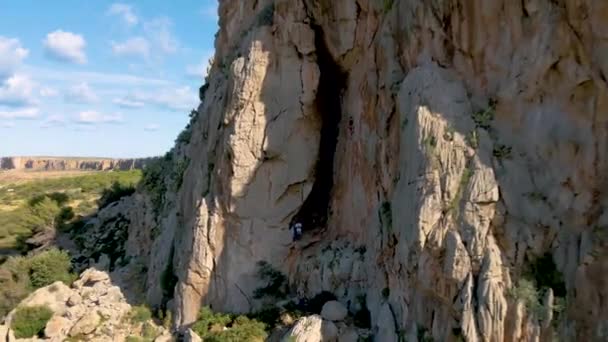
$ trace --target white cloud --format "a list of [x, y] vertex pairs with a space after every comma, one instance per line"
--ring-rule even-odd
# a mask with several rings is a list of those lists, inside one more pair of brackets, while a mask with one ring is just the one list
[[144, 129], [145, 131], [152, 132], [156, 131], [161, 127], [157, 124], [149, 124], [144, 127]]
[[[172, 88], [162, 88], [148, 92], [136, 91], [120, 99], [131, 104], [140, 105], [144, 105], [149, 104], [173, 111], [188, 111], [196, 107], [199, 102], [197, 91], [188, 86]], [[115, 99], [114, 103], [120, 104]]]
[[15, 123], [13, 122], [2, 122], [0, 126], [4, 128], [10, 128], [15, 127]]
[[28, 56], [29, 52], [28, 50], [23, 48], [20, 43], [18, 39], [4, 37], [0, 35], [0, 80], [1, 80], [12, 75], [17, 67], [21, 64], [22, 60]]
[[142, 77], [129, 74], [104, 73], [100, 72], [89, 72], [65, 70], [60, 71], [53, 69], [29, 66], [25, 69], [28, 73], [36, 75], [36, 79], [47, 84], [54, 84], [58, 82], [84, 82], [92, 84], [100, 84], [117, 87], [134, 86], [166, 86], [172, 84], [169, 81], [161, 79]]
[[93, 92], [87, 83], [83, 82], [70, 88], [65, 95], [66, 101], [80, 103], [89, 103], [97, 101], [98, 99], [97, 95]]
[[108, 10], [108, 14], [120, 16], [125, 23], [129, 26], [136, 25], [139, 21], [133, 10], [132, 6], [127, 4], [121, 3], [113, 3]]
[[25, 106], [36, 103], [35, 99], [32, 95], [35, 84], [28, 76], [22, 75], [15, 75], [5, 80], [0, 89], [0, 103], [1, 105], [18, 107]]
[[149, 99], [150, 102], [155, 104], [172, 110], [181, 111], [181, 110], [186, 111], [190, 110], [196, 106], [199, 101], [197, 92], [188, 86], [172, 89], [167, 89], [159, 91], [156, 95]]
[[86, 45], [85, 39], [80, 35], [60, 30], [55, 31], [47, 34], [44, 44], [47, 53], [52, 57], [59, 60], [80, 64], [85, 64], [87, 60], [84, 50]]
[[166, 54], [170, 54], [176, 52], [179, 45], [177, 39], [173, 35], [171, 29], [173, 25], [171, 19], [164, 17], [159, 18], [146, 22], [144, 25], [144, 30], [160, 51]]
[[44, 87], [39, 90], [41, 97], [53, 97], [58, 95], [58, 91], [56, 89], [49, 87]]
[[213, 53], [206, 53], [199, 64], [189, 65], [186, 68], [186, 72], [187, 76], [200, 80], [204, 79], [207, 75], [210, 65], [210, 61], [213, 57]]
[[128, 95], [121, 98], [117, 98], [113, 100], [113, 103], [125, 108], [139, 108], [144, 107], [145, 103], [139, 99], [133, 97], [129, 95]]
[[147, 39], [140, 37], [135, 37], [129, 39], [122, 43], [111, 42], [112, 50], [115, 55], [120, 56], [136, 56], [144, 58], [148, 58], [150, 53], [150, 45]]
[[13, 109], [4, 109], [0, 108], [0, 118], [5, 119], [34, 119], [38, 118], [39, 114], [39, 109], [35, 107], [25, 107], [27, 108]]
[[66, 124], [66, 120], [64, 116], [60, 115], [52, 115], [47, 117], [44, 121], [41, 126], [43, 128], [55, 127], [59, 126], [63, 126]]
[[88, 125], [94, 124], [105, 123], [122, 123], [123, 119], [122, 115], [118, 113], [116, 114], [104, 114], [94, 111], [83, 111], [78, 114], [76, 120], [77, 123]]

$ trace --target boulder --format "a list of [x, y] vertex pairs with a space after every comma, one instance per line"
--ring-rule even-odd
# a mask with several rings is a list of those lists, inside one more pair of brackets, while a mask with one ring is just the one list
[[347, 315], [348, 311], [344, 305], [337, 301], [329, 301], [324, 304], [322, 308], [321, 315], [324, 319], [331, 321], [342, 321]]
[[105, 272], [93, 268], [89, 268], [83, 272], [78, 280], [73, 283], [75, 288], [81, 288], [87, 286], [92, 286], [97, 283], [102, 282], [109, 281], [110, 279], [109, 275]]
[[321, 332], [322, 337], [322, 341], [333, 342], [337, 341], [338, 335], [339, 335], [339, 331], [335, 324], [331, 321], [324, 320], [322, 323]]
[[82, 303], [82, 298], [79, 294], [75, 293], [68, 298], [67, 305], [71, 307], [78, 305], [81, 303]]
[[86, 335], [91, 333], [100, 325], [101, 318], [97, 311], [90, 311], [82, 317], [76, 323], [70, 330], [69, 335], [71, 337], [79, 335]]
[[57, 337], [62, 336], [69, 326], [70, 320], [62, 316], [54, 315], [47, 323], [44, 332], [45, 337], [49, 338], [53, 338]]
[[322, 329], [323, 321], [320, 315], [316, 315], [309, 316], [300, 318], [287, 334], [283, 338], [282, 342], [319, 342], [323, 341], [323, 334]]

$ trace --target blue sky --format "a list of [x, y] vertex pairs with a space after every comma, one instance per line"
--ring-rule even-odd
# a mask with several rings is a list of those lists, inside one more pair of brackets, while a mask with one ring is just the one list
[[217, 0], [185, 0], [169, 1], [151, 0], [132, 2], [65, 0], [56, 1], [32, 0], [0, 1], [0, 156], [17, 155], [129, 157], [160, 155], [170, 149], [176, 136], [187, 124], [189, 111], [198, 105], [198, 89], [202, 84], [209, 57], [213, 56], [213, 41], [217, 28]]

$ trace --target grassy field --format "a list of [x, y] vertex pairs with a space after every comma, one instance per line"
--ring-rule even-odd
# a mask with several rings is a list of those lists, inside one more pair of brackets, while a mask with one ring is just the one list
[[38, 228], [48, 226], [55, 226], [79, 216], [84, 216], [92, 213], [98, 208], [98, 200], [108, 189], [129, 188], [138, 183], [141, 177], [141, 171], [82, 172], [23, 172], [7, 171], [0, 173], [0, 250], [9, 250], [18, 248], [19, 240], [29, 236]]

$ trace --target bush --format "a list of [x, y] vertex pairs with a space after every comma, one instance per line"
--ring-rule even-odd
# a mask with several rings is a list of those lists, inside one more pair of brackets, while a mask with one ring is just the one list
[[222, 328], [232, 321], [231, 317], [229, 315], [218, 313], [214, 313], [208, 306], [204, 306], [199, 312], [197, 320], [192, 327], [192, 330], [196, 332], [201, 338], [206, 337], [211, 330], [215, 330], [215, 326], [216, 327]]
[[221, 342], [244, 341], [264, 341], [267, 336], [265, 329], [266, 325], [263, 323], [245, 316], [239, 316], [234, 318], [227, 314], [215, 313], [208, 307], [203, 307], [199, 313], [198, 319], [191, 328], [205, 341]]
[[54, 249], [52, 249], [36, 255], [31, 258], [30, 265], [30, 283], [34, 288], [38, 288], [46, 286], [56, 281], [61, 281], [69, 285], [74, 280], [75, 276], [70, 272], [71, 268], [71, 260], [67, 252]]
[[101, 197], [98, 201], [98, 205], [99, 209], [103, 208], [107, 206], [112, 203], [116, 202], [122, 198], [128, 196], [132, 195], [135, 191], [135, 187], [130, 184], [124, 185], [117, 181], [115, 181], [110, 188], [103, 190]]
[[266, 283], [266, 285], [255, 290], [254, 293], [254, 298], [257, 299], [269, 298], [274, 299], [282, 299], [286, 297], [288, 289], [287, 282], [287, 277], [279, 271], [275, 269], [267, 261], [259, 261], [257, 264], [257, 275], [259, 279]]
[[164, 202], [164, 196], [167, 191], [167, 185], [165, 180], [166, 176], [170, 174], [173, 161], [173, 156], [172, 152], [167, 152], [164, 157], [154, 160], [144, 167], [142, 179], [139, 185], [150, 195], [155, 212], [159, 214]]
[[17, 309], [11, 323], [11, 327], [14, 331], [16, 338], [28, 338], [41, 335], [47, 323], [53, 314], [52, 310], [46, 306], [33, 306], [31, 307], [25, 307]]
[[149, 308], [143, 305], [139, 306], [133, 306], [129, 314], [130, 321], [133, 323], [143, 323], [151, 319], [152, 318], [152, 314]]

